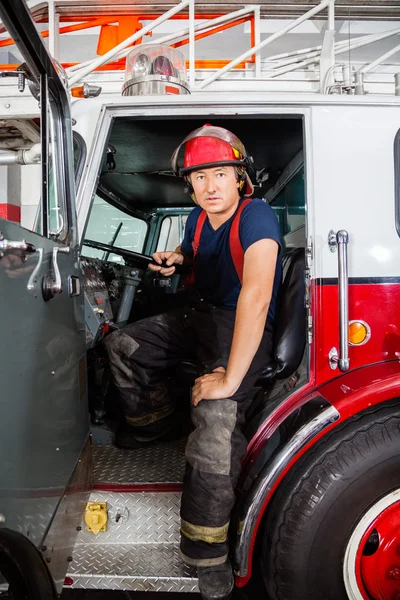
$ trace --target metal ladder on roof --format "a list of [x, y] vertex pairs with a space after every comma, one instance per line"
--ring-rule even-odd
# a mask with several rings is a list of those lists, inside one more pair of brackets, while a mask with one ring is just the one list
[[[157, 14], [157, 8], [124, 0], [118, 3], [117, 14], [110, 14], [112, 7], [96, 0], [83, 3], [70, 0], [31, 1], [29, 5], [33, 16], [40, 22], [48, 21], [49, 29], [41, 34], [49, 39], [49, 49], [53, 57], [58, 59], [60, 35], [97, 26], [101, 28], [99, 41], [100, 55], [90, 60], [76, 64], [64, 63], [66, 81], [69, 89], [84, 82], [96, 85], [108, 84], [105, 93], [120, 94], [123, 76], [124, 61], [133, 44], [140, 44], [145, 34], [149, 35], [168, 19], [182, 19], [188, 23], [178, 31], [156, 39], [153, 43], [164, 43], [177, 47], [188, 46], [188, 73], [192, 93], [223, 91], [309, 92], [351, 94], [377, 93], [400, 94], [400, 66], [394, 65], [379, 73], [382, 64], [400, 51], [400, 47], [395, 41], [392, 48], [366, 65], [348, 65], [344, 59], [350, 52], [383, 40], [396, 40], [400, 29], [395, 23], [385, 31], [335, 42], [335, 19], [376, 18], [390, 21], [400, 17], [400, 4], [394, 0], [352, 0], [352, 8], [342, 0], [323, 0], [314, 4], [304, 12], [304, 4], [296, 0], [285, 4], [280, 0], [267, 5], [259, 1], [247, 6], [232, 1], [224, 6], [224, 14], [216, 4], [200, 0], [181, 0], [178, 4], [173, 0], [167, 0], [166, 5], [172, 7], [163, 14]], [[249, 23], [250, 48], [232, 60], [196, 60], [195, 41], [225, 31], [244, 23]], [[320, 43], [312, 47], [277, 54], [261, 58], [268, 46], [311, 19], [325, 19], [327, 25], [321, 29]], [[291, 20], [262, 41], [260, 30], [261, 23], [272, 16]], [[8, 42], [0, 40], [0, 49]], [[63, 26], [65, 20], [69, 25]]]

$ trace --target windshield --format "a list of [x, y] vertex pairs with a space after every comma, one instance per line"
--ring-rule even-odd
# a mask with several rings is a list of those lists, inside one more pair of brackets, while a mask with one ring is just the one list
[[[132, 216], [115, 207], [101, 198], [96, 194], [93, 203], [85, 235], [85, 239], [103, 243], [111, 246], [136, 252], [142, 254], [147, 232], [147, 224], [145, 221]], [[118, 255], [89, 247], [83, 242], [82, 255], [87, 257], [96, 258], [107, 261], [124, 264], [124, 259]]]

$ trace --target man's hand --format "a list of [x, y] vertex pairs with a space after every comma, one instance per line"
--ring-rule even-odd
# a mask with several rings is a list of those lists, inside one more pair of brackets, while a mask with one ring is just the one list
[[227, 379], [225, 367], [217, 367], [212, 373], [204, 375], [196, 379], [194, 386], [192, 389], [192, 405], [197, 406], [202, 399], [214, 400], [230, 398], [237, 390], [240, 384], [241, 383], [234, 385]]
[[166, 260], [165, 266], [159, 266], [150, 263], [148, 266], [151, 270], [160, 272], [160, 274], [167, 277], [173, 274], [175, 270], [174, 264], [183, 265], [184, 257], [183, 253], [175, 251], [167, 251], [165, 252], [155, 252], [152, 256], [155, 261], [160, 265], [162, 265], [163, 260]]

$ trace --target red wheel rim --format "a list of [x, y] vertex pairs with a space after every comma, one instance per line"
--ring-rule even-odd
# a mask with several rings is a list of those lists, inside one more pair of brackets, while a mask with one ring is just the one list
[[400, 600], [400, 503], [398, 499], [382, 510], [370, 523], [365, 530], [358, 545], [355, 563], [355, 572], [358, 588], [362, 598], [369, 600]]

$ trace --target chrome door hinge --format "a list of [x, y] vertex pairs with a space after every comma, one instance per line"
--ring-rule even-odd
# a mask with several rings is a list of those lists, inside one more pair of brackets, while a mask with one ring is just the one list
[[313, 258], [313, 243], [312, 238], [310, 235], [307, 239], [307, 243], [305, 256], [306, 260], [306, 269], [310, 269], [312, 264]]
[[313, 318], [309, 313], [307, 323], [307, 327], [308, 343], [311, 344], [313, 340]]

